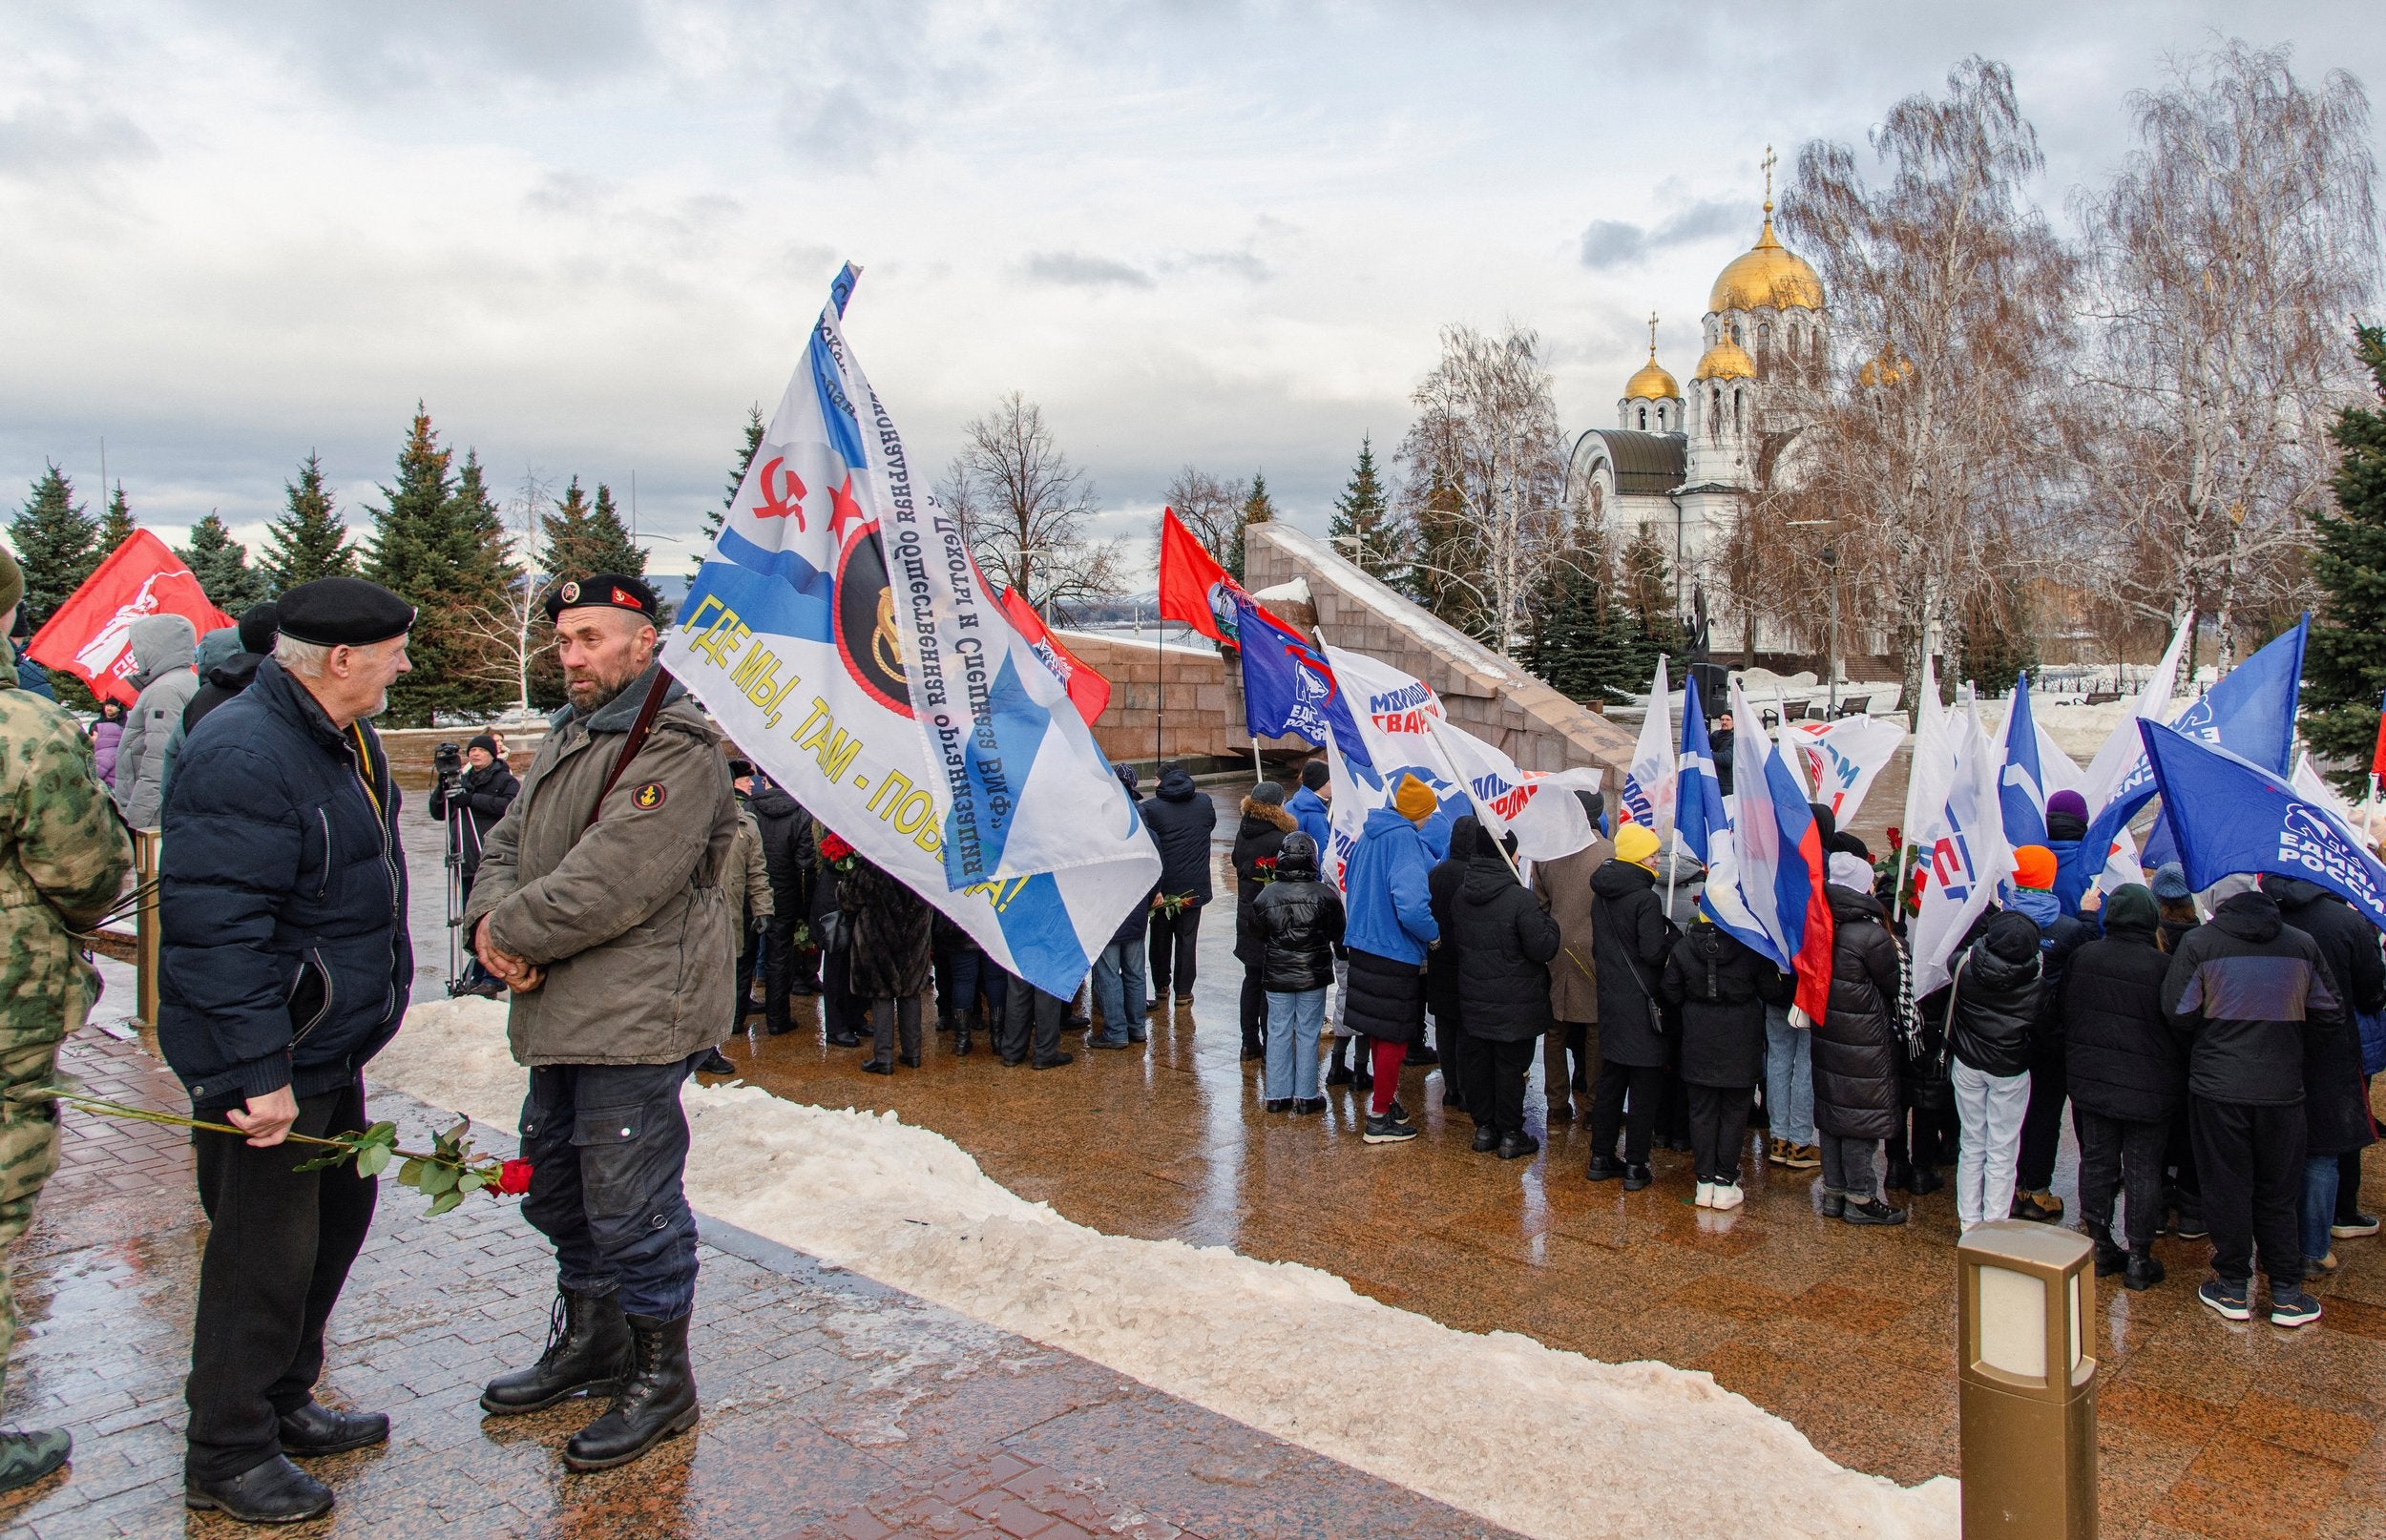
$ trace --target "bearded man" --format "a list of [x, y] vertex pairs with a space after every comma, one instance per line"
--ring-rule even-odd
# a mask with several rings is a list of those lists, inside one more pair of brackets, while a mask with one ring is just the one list
[[571, 704], [556, 714], [518, 795], [488, 839], [464, 923], [478, 959], [511, 992], [509, 1044], [531, 1079], [519, 1124], [522, 1155], [534, 1164], [523, 1213], [556, 1248], [559, 1300], [546, 1351], [534, 1365], [491, 1381], [480, 1403], [490, 1415], [527, 1414], [580, 1394], [610, 1394], [610, 1406], [568, 1442], [563, 1461], [576, 1471], [622, 1466], [695, 1425], [699, 1408], [686, 1341], [697, 1276], [696, 1225], [682, 1190], [689, 1131], [680, 1101], [682, 1084], [731, 1018], [740, 895], [722, 887], [739, 822], [727, 761], [698, 704], [659, 671], [655, 594], [635, 576], [603, 572], [562, 583], [547, 599]]

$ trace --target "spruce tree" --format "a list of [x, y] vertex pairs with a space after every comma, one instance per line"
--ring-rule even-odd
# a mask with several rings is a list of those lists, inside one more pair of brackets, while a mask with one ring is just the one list
[[1371, 439], [1363, 436], [1362, 447], [1343, 495], [1336, 501], [1329, 531], [1338, 550], [1370, 574], [1391, 583], [1401, 572], [1402, 533], [1382, 487], [1371, 451]]
[[28, 500], [7, 529], [25, 578], [24, 603], [30, 615], [45, 622], [95, 569], [103, 553], [97, 549], [98, 522], [74, 501], [72, 483], [53, 463], [33, 483]]
[[743, 430], [743, 445], [725, 485], [722, 503], [707, 513], [701, 545], [692, 558], [691, 576], [701, 567], [717, 539], [727, 513], [733, 506], [747, 471], [764, 437], [765, 427], [758, 403], [751, 406]]
[[98, 548], [101, 560], [114, 553], [138, 528], [129, 511], [129, 506], [120, 480], [115, 486], [99, 526]]
[[2301, 701], [2303, 733], [2318, 756], [2332, 764], [2331, 779], [2355, 797], [2365, 796], [2386, 687], [2386, 327], [2355, 327], [2355, 352], [2376, 382], [2378, 403], [2344, 408], [2331, 432], [2342, 454], [2334, 480], [2335, 509], [2317, 514], [2312, 570], [2327, 595], [2308, 639]]
[[1249, 526], [1272, 521], [1277, 514], [1266, 486], [1264, 472], [1255, 472], [1248, 493], [1245, 498], [1225, 566], [1238, 583], [1245, 581], [1245, 533]]
[[271, 591], [276, 593], [323, 577], [355, 574], [358, 551], [346, 540], [347, 531], [324, 483], [319, 456], [312, 451], [300, 467], [298, 480], [285, 484], [286, 511], [272, 522], [258, 565]]
[[496, 656], [491, 634], [502, 632], [509, 585], [517, 575], [507, 551], [505, 527], [475, 456], [469, 452], [460, 472], [452, 469], [452, 451], [440, 445], [428, 414], [419, 405], [399, 455], [395, 484], [382, 486], [384, 504], [372, 510], [375, 529], [365, 574], [417, 607], [409, 647], [412, 667], [390, 690], [389, 720], [395, 726], [430, 725], [435, 712], [471, 713], [494, 709], [512, 674], [506, 660]]
[[212, 604], [236, 618], [265, 596], [265, 581], [248, 566], [246, 549], [236, 541], [218, 513], [212, 510], [193, 527], [189, 546], [176, 549], [176, 553], [188, 567]]

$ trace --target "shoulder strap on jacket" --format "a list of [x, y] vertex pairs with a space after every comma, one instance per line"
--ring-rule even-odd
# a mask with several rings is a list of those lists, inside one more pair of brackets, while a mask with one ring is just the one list
[[667, 670], [658, 665], [654, 678], [625, 737], [620, 753], [608, 772], [590, 809], [581, 834], [596, 822], [604, 801], [648, 737], [655, 718], [673, 680]]

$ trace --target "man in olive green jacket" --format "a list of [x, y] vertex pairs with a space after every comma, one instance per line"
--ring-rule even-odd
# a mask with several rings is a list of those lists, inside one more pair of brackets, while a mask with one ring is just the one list
[[512, 990], [508, 1033], [513, 1054], [532, 1073], [520, 1124], [522, 1154], [534, 1166], [523, 1213], [556, 1247], [561, 1299], [550, 1345], [536, 1365], [492, 1381], [481, 1404], [493, 1416], [534, 1411], [582, 1393], [611, 1393], [611, 1406], [567, 1444], [564, 1463], [583, 1471], [625, 1464], [695, 1424], [699, 1408], [685, 1344], [697, 1272], [695, 1222], [682, 1192], [688, 1134], [680, 1086], [729, 1020], [740, 893], [724, 888], [738, 821], [727, 763], [701, 709], [672, 682], [641, 742], [628, 742], [659, 675], [655, 595], [638, 578], [599, 573], [562, 584], [548, 598], [572, 706], [557, 714], [515, 801], [489, 837], [464, 923], [484, 966]]

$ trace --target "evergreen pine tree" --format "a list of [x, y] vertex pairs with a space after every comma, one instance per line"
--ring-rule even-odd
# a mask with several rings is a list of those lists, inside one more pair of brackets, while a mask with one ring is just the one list
[[588, 565], [584, 555], [589, 542], [590, 504], [576, 474], [572, 477], [562, 497], [549, 504], [550, 510], [539, 516], [543, 541], [538, 555], [539, 566], [551, 580], [561, 580], [598, 570]]
[[1371, 439], [1363, 437], [1362, 448], [1343, 495], [1336, 501], [1329, 533], [1339, 551], [1371, 575], [1392, 582], [1400, 573], [1402, 542], [1399, 530], [1381, 485], [1371, 451]]
[[383, 487], [384, 505], [371, 510], [376, 525], [365, 574], [417, 607], [409, 648], [412, 668], [390, 690], [389, 720], [393, 726], [429, 725], [436, 712], [467, 713], [492, 710], [504, 694], [511, 667], [492, 655], [490, 620], [504, 609], [509, 584], [518, 576], [508, 553], [504, 525], [475, 455], [469, 452], [461, 470], [451, 474], [452, 451], [440, 445], [428, 414], [419, 405], [399, 456], [396, 482]]
[[102, 562], [134, 534], [137, 527], [129, 510], [129, 506], [120, 480], [115, 486], [99, 526], [98, 550]]
[[749, 408], [748, 418], [743, 426], [743, 442], [726, 482], [722, 503], [707, 513], [701, 544], [693, 558], [691, 576], [701, 567], [718, 537], [727, 512], [733, 507], [739, 490], [764, 434], [765, 427], [758, 403]]
[[646, 568], [647, 554], [631, 540], [607, 484], [599, 483], [590, 516], [590, 570], [643, 577]]
[[265, 583], [248, 565], [246, 549], [236, 541], [218, 513], [212, 510], [193, 527], [189, 546], [176, 549], [176, 553], [188, 567], [212, 604], [236, 618], [265, 596]]
[[1238, 583], [1245, 581], [1245, 531], [1249, 526], [1272, 521], [1277, 516], [1265, 481], [1264, 472], [1255, 472], [1248, 493], [1244, 502], [1239, 522], [1236, 527], [1227, 560], [1224, 564]]
[[312, 451], [300, 468], [297, 481], [285, 484], [287, 510], [272, 522], [258, 565], [273, 593], [323, 577], [355, 574], [358, 551], [346, 540], [347, 531], [324, 483], [319, 457]]
[[24, 603], [30, 615], [45, 622], [95, 569], [103, 553], [97, 548], [98, 523], [82, 505], [74, 504], [72, 482], [52, 463], [33, 484], [28, 500], [7, 529], [25, 578]]
[[2330, 778], [2356, 797], [2365, 796], [2386, 684], [2386, 327], [2355, 327], [2355, 353], [2376, 381], [2378, 404], [2349, 406], [2341, 411], [2331, 434], [2343, 454], [2334, 478], [2335, 509], [2316, 516], [2312, 570], [2328, 595], [2308, 639], [2301, 701], [2303, 732], [2317, 755], [2334, 765]]

